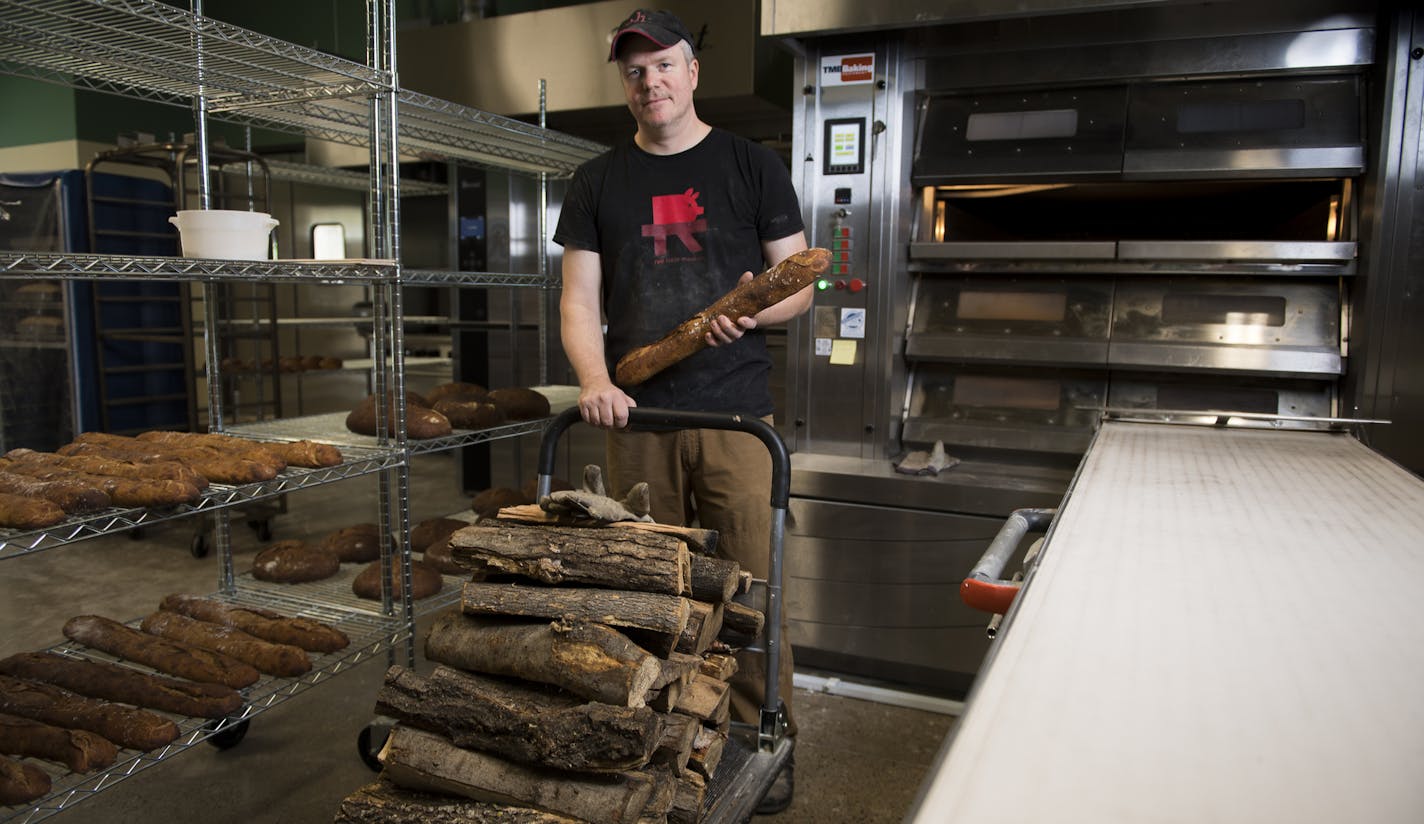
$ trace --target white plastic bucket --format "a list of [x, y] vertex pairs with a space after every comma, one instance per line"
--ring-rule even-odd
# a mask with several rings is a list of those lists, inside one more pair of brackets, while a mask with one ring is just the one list
[[270, 233], [280, 223], [266, 213], [237, 210], [182, 210], [168, 220], [179, 229], [183, 257], [191, 258], [209, 258], [233, 260], [267, 260], [270, 256]]

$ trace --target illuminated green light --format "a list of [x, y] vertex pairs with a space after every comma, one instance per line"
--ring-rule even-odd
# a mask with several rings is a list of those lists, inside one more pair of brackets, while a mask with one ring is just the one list
[[816, 281], [816, 286], [817, 290], [822, 291], [827, 290], [830, 286], [830, 281], [823, 278]]

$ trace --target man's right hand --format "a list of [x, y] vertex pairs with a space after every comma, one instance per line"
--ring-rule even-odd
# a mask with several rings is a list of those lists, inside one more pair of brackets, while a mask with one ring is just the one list
[[581, 388], [578, 404], [582, 418], [587, 424], [604, 429], [621, 429], [626, 427], [628, 422], [628, 410], [637, 405], [635, 401], [610, 381], [606, 379]]

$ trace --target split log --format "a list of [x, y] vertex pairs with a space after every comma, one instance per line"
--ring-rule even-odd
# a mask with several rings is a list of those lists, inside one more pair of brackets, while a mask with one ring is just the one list
[[699, 675], [695, 676], [688, 688], [684, 690], [675, 711], [692, 716], [712, 726], [717, 726], [729, 719], [729, 709], [730, 689], [728, 684], [708, 677]]
[[678, 774], [672, 767], [656, 766], [639, 772], [651, 780], [653, 787], [652, 793], [639, 819], [640, 824], [651, 822], [665, 822], [675, 802], [678, 783]]
[[720, 681], [728, 681], [739, 671], [739, 665], [735, 656], [723, 653], [709, 652], [702, 657], [698, 672], [702, 674]]
[[497, 515], [499, 521], [539, 524], [561, 524], [586, 528], [628, 529], [676, 536], [685, 542], [691, 552], [710, 556], [717, 547], [718, 534], [715, 530], [649, 522], [626, 521], [607, 524], [600, 522], [584, 521], [544, 511], [538, 504], [525, 504], [499, 508]]
[[698, 656], [708, 649], [711, 644], [720, 634], [724, 621], [723, 604], [718, 603], [714, 604], [691, 600], [689, 618], [686, 627], [679, 637], [676, 647], [676, 651]]
[[679, 776], [673, 807], [670, 811], [668, 819], [672, 824], [696, 824], [703, 819], [706, 790], [706, 780], [702, 775], [690, 770], [684, 770]]
[[703, 726], [693, 717], [679, 713], [670, 713], [663, 716], [663, 732], [660, 740], [652, 755], [651, 763], [668, 765], [678, 769], [685, 768], [691, 755], [697, 730]]
[[736, 593], [741, 581], [740, 575], [742, 571], [739, 564], [734, 560], [695, 555], [690, 557], [691, 571], [691, 592], [694, 599], [715, 603], [729, 602]]
[[739, 576], [739, 583], [736, 594], [742, 594], [750, 592], [754, 578], [751, 572], [745, 569], [740, 571]]
[[465, 614], [518, 616], [600, 623], [635, 631], [631, 635], [650, 652], [663, 656], [674, 650], [679, 637], [687, 625], [690, 608], [688, 600], [678, 596], [619, 590], [524, 586], [478, 582], [464, 584], [461, 606]]
[[662, 671], [653, 685], [653, 689], [659, 689], [675, 681], [687, 683], [700, 668], [704, 662], [702, 658], [697, 656], [674, 651], [664, 660], [660, 661]]
[[723, 631], [718, 637], [731, 641], [738, 635], [753, 638], [760, 636], [764, 626], [764, 612], [737, 602], [733, 601], [726, 603], [722, 623]]
[[679, 701], [684, 684], [679, 681], [673, 681], [660, 689], [649, 692], [645, 703], [651, 709], [660, 713], [672, 712]]
[[381, 755], [385, 776], [398, 785], [412, 790], [450, 794], [487, 802], [528, 806], [601, 824], [631, 824], [637, 820], [653, 794], [653, 782], [646, 774], [626, 773], [609, 776], [586, 776], [518, 765], [484, 753], [461, 749], [437, 735], [398, 724], [392, 729]]
[[710, 780], [714, 773], [722, 756], [728, 737], [727, 733], [714, 730], [697, 724], [693, 746], [688, 764], [689, 768]]
[[689, 591], [689, 558], [686, 544], [672, 536], [624, 530], [611, 530], [556, 526], [516, 526], [486, 523], [460, 530], [449, 538], [453, 558], [469, 568], [480, 578], [501, 574], [516, 575], [549, 584], [585, 584], [609, 588], [679, 595]]
[[509, 623], [451, 613], [440, 618], [427, 636], [425, 652], [430, 660], [473, 672], [512, 676], [557, 686], [586, 699], [627, 707], [641, 706], [646, 692], [662, 671], [657, 659], [613, 629], [597, 624], [574, 622]]
[[438, 666], [427, 679], [398, 665], [390, 668], [377, 695], [376, 711], [448, 738], [455, 746], [482, 750], [520, 763], [584, 772], [614, 772], [646, 766], [661, 737], [662, 719], [650, 709], [587, 702], [548, 688], [541, 689]]
[[382, 780], [362, 788], [342, 801], [335, 818], [335, 824], [576, 824], [576, 819], [529, 808], [490, 803], [408, 790]]

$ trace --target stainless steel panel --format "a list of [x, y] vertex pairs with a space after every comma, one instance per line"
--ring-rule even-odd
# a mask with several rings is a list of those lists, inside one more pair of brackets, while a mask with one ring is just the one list
[[[1316, 381], [1287, 381], [1233, 380], [1223, 376], [1179, 377], [1175, 378], [1154, 375], [1135, 378], [1126, 376], [1115, 378], [1109, 388], [1108, 407], [1112, 409], [1165, 410], [1198, 410], [1210, 412], [1239, 412], [1282, 416], [1279, 420], [1266, 421], [1233, 417], [1228, 426], [1266, 426], [1276, 428], [1309, 428], [1311, 424], [1300, 421], [1289, 421], [1284, 418], [1325, 418], [1334, 415], [1334, 391], [1331, 383]], [[1215, 415], [1203, 415], [1198, 423], [1215, 423]]]
[[921, 279], [915, 298], [905, 356], [912, 360], [954, 360], [962, 362], [1014, 362], [1030, 364], [1105, 366], [1113, 289], [1110, 283], [1085, 279], [1061, 280], [1004, 278], [994, 279]]
[[1323, 176], [1351, 176], [1361, 174], [1365, 165], [1365, 147], [1361, 145], [1353, 147], [1267, 149], [1250, 149], [1194, 152], [1189, 154], [1170, 150], [1129, 150], [1125, 152], [1122, 165], [1123, 177], [1129, 179], [1142, 179], [1198, 177], [1217, 179], [1241, 177], [1260, 177], [1264, 172], [1276, 177], [1293, 175], [1314, 177]]
[[1302, 241], [1298, 242], [1266, 241], [1164, 241], [1121, 241], [1118, 245], [1118, 257], [1123, 260], [1259, 261], [1284, 262], [1333, 262], [1354, 260], [1359, 246], [1353, 242]]
[[1117, 245], [1114, 241], [1004, 242], [916, 242], [910, 244], [910, 255], [912, 259], [931, 260], [1014, 259], [1041, 260], [1113, 260], [1117, 251]]
[[1076, 461], [1048, 461], [1042, 455], [1027, 459], [990, 461], [964, 453], [962, 462], [936, 476], [912, 476], [895, 472], [892, 460], [870, 460], [823, 454], [797, 452], [792, 454], [792, 494], [801, 497], [986, 516], [1000, 520], [1019, 507], [1055, 507], [1068, 487]]
[[859, 0], [763, 0], [761, 19], [761, 34], [765, 36], [784, 36], [843, 31], [865, 31], [889, 27], [914, 27], [963, 21], [1061, 14], [1075, 12], [1163, 5], [1175, 0], [1023, 0], [1010, 4], [992, 0], [884, 0], [874, 3], [866, 3]]
[[1118, 285], [1109, 350], [1109, 366], [1120, 367], [1239, 372], [1307, 376], [1334, 376], [1341, 373], [1338, 287], [1332, 283], [1252, 282], [1208, 282], [1198, 281], [1137, 281]]
[[921, 363], [915, 370], [903, 436], [906, 441], [925, 443], [943, 441], [952, 455], [958, 447], [1079, 455], [1087, 446], [1106, 397], [1106, 374], [1090, 372], [1075, 373], [1018, 366], [1002, 370]]
[[[988, 617], [963, 605], [957, 595], [958, 586], [1000, 526], [998, 519], [795, 498], [791, 499], [786, 542], [786, 593], [791, 640], [800, 661], [820, 650], [862, 662], [866, 670], [884, 674], [886, 665], [972, 674], [988, 647], [982, 631]], [[960, 638], [951, 633], [956, 629], [971, 630]]]

